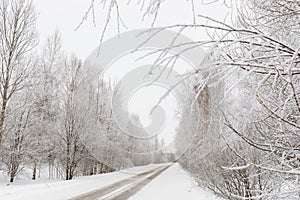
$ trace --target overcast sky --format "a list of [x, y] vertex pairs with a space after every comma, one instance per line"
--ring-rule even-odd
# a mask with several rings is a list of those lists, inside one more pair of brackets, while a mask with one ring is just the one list
[[[76, 32], [75, 29], [80, 23], [90, 5], [91, 0], [33, 0], [39, 15], [37, 26], [40, 36], [40, 49], [45, 43], [47, 38], [57, 29], [61, 31], [63, 49], [69, 54], [74, 54], [84, 61], [99, 44], [101, 32], [105, 23], [106, 14], [100, 4], [100, 0], [96, 0], [95, 6], [96, 22], [94, 25], [91, 13], [88, 18]], [[173, 0], [169, 1], [165, 1], [162, 6], [160, 12], [156, 25], [160, 26], [194, 22], [193, 18], [190, 1], [184, 0]], [[149, 27], [152, 21], [152, 17], [147, 17], [142, 21], [143, 13], [139, 11], [139, 6], [136, 5], [137, 0], [132, 2], [130, 5], [126, 5], [127, 0], [120, 1], [120, 12], [127, 28], [121, 27], [120, 31], [123, 32], [141, 28]], [[201, 1], [195, 1], [195, 5], [197, 14], [205, 15], [222, 20], [228, 12], [226, 8], [219, 3], [204, 5], [210, 1], [203, 0]], [[138, 105], [135, 108], [129, 105], [130, 109], [138, 111], [142, 113], [141, 101], [145, 103], [146, 100], [153, 102], [154, 91], [150, 92], [148, 87], [148, 90], [136, 92], [137, 96], [132, 98], [137, 101], [130, 101], [134, 105]], [[171, 123], [162, 134], [167, 143], [171, 141], [174, 135], [177, 121], [169, 115]], [[117, 35], [116, 23], [114, 18], [112, 18], [112, 24], [108, 27], [106, 36], [103, 41]], [[201, 32], [192, 30], [186, 33], [191, 39], [201, 39], [205, 38], [205, 31]], [[174, 110], [176, 106], [176, 102], [169, 102], [169, 105], [173, 105], [166, 112], [176, 115]], [[168, 98], [172, 101], [176, 98]], [[148, 118], [141, 115], [140, 118]], [[146, 119], [144, 123], [150, 123]], [[141, 93], [146, 96], [141, 97]]]
[[[56, 28], [59, 29], [62, 35], [63, 47], [69, 53], [73, 53], [82, 59], [84, 59], [96, 48], [99, 43], [100, 35], [103, 27], [106, 14], [99, 3], [95, 3], [96, 23], [96, 27], [94, 26], [91, 14], [90, 16], [76, 32], [75, 29], [81, 21], [90, 4], [91, 0], [33, 0], [39, 15], [37, 26], [40, 34], [41, 45], [45, 43], [47, 37], [53, 33]], [[189, 1], [185, 0], [177, 0], [173, 1], [166, 1], [161, 8], [160, 14], [156, 25], [167, 25], [181, 23], [191, 23], [193, 19]], [[143, 12], [139, 12], [139, 6], [136, 6], [135, 1], [132, 1], [132, 4], [128, 6], [125, 4], [120, 6], [120, 11], [126, 24], [127, 28], [121, 28], [121, 32], [143, 27], [149, 27], [152, 18], [145, 18], [143, 22], [142, 19]], [[226, 15], [226, 8], [219, 3], [211, 5], [205, 5], [201, 3], [208, 0], [202, 0], [201, 2], [196, 4], [198, 13], [214, 17], [222, 20]], [[112, 37], [117, 34], [116, 26], [114, 24], [114, 19], [112, 25], [108, 29], [106, 39]], [[100, 0], [96, 0], [96, 2], [100, 2]], [[127, 3], [127, 0], [122, 1]]]

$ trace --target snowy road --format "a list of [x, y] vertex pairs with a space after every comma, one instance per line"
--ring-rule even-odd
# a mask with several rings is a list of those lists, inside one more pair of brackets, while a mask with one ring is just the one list
[[6, 184], [0, 182], [0, 199], [3, 200], [92, 200], [124, 200], [128, 199], [133, 200], [180, 200], [184, 199], [193, 200], [214, 200], [218, 199], [213, 193], [196, 185], [196, 184], [192, 177], [185, 171], [181, 167], [177, 162], [173, 164], [153, 164], [126, 169], [110, 173], [83, 177], [79, 177], [74, 180], [66, 181], [45, 181], [37, 182], [31, 181], [28, 185], [21, 182], [6, 186]]
[[78, 196], [73, 198], [68, 199], [71, 200], [96, 200], [94, 199], [101, 200], [122, 200], [127, 199], [132, 196], [140, 190], [152, 180], [158, 176], [164, 171], [170, 167], [172, 165], [169, 165], [161, 167], [144, 172], [132, 177], [112, 184], [98, 189]]

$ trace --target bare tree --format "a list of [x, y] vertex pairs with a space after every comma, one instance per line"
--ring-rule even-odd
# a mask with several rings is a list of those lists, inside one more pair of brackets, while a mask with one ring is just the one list
[[48, 162], [49, 170], [49, 178], [52, 177], [52, 172], [55, 156], [55, 143], [57, 139], [60, 114], [58, 111], [60, 107], [59, 103], [62, 99], [61, 82], [62, 78], [58, 75], [61, 69], [64, 64], [65, 56], [62, 50], [61, 46], [60, 33], [56, 30], [54, 34], [50, 37], [48, 39], [38, 64], [39, 69], [35, 71], [33, 79], [34, 83], [35, 83], [33, 88], [34, 107], [32, 113], [35, 122], [34, 124], [34, 128], [31, 135], [35, 140], [34, 144], [36, 149], [32, 155], [33, 167], [33, 181], [37, 176], [37, 168], [44, 162]]
[[31, 101], [31, 93], [29, 90], [25, 90], [22, 94], [18, 94], [18, 99], [11, 102], [17, 109], [7, 117], [7, 122], [9, 126], [5, 139], [2, 145], [3, 152], [2, 156], [2, 160], [5, 164], [7, 169], [7, 173], [9, 176], [10, 182], [13, 182], [18, 173], [23, 169], [24, 163], [28, 157], [34, 150], [30, 147], [34, 146], [32, 138], [30, 135], [30, 131], [32, 130], [32, 109], [33, 107]]
[[5, 133], [5, 121], [7, 113], [7, 109], [10, 99], [12, 99], [15, 93], [20, 90], [26, 85], [27, 81], [26, 79], [28, 75], [30, 66], [32, 65], [33, 60], [29, 59], [28, 55], [32, 49], [37, 45], [37, 35], [35, 27], [36, 18], [37, 16], [32, 5], [32, 3], [26, 0], [14, 0], [10, 1], [2, 0], [0, 2], [0, 71], [0, 92], [1, 96], [0, 119], [0, 145]]
[[62, 110], [64, 114], [62, 116], [62, 131], [61, 133], [63, 141], [63, 150], [64, 148], [63, 157], [63, 161], [65, 168], [65, 179], [68, 180], [72, 179], [74, 176], [76, 171], [75, 171], [81, 159], [83, 158], [81, 154], [82, 154], [84, 150], [84, 146], [81, 141], [79, 131], [80, 133], [82, 127], [81, 118], [82, 117], [81, 113], [77, 113], [77, 110], [74, 98], [76, 92], [78, 87], [78, 81], [79, 71], [81, 66], [81, 62], [75, 58], [71, 58], [70, 62], [66, 62], [65, 65], [66, 80], [64, 106], [63, 104]]
[[[206, 17], [209, 23], [205, 24], [176, 25], [163, 28], [157, 28], [158, 30], [180, 28], [203, 28], [215, 30], [216, 34], [210, 40], [193, 42], [194, 44], [207, 47], [213, 60], [207, 71], [217, 68], [222, 69], [221, 79], [225, 80], [225, 97], [222, 102], [225, 107], [223, 111], [225, 126], [220, 134], [224, 139], [223, 143], [227, 146], [219, 146], [219, 152], [212, 151], [205, 159], [207, 164], [200, 163], [204, 168], [193, 169], [193, 166], [199, 167], [200, 159], [192, 166], [193, 162], [189, 160], [182, 163], [204, 182], [211, 183], [209, 187], [228, 198], [239, 199], [298, 198], [299, 185], [298, 181], [300, 160], [299, 159], [299, 117], [300, 71], [299, 64], [300, 58], [298, 41], [300, 26], [294, 21], [299, 21], [299, 1], [251, 1], [241, 1], [238, 18], [234, 26]], [[212, 171], [208, 176], [202, 175], [199, 170]], [[291, 185], [290, 189], [280, 192], [285, 185]], [[190, 156], [196, 153], [187, 152]]]

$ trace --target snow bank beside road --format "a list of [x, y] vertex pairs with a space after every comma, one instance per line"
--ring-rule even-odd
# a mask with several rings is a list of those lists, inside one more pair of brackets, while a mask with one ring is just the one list
[[147, 185], [135, 195], [128, 200], [180, 200], [184, 199], [193, 200], [222, 200], [215, 196], [212, 192], [198, 187], [195, 183], [193, 179], [188, 173], [184, 171], [178, 163], [176, 163]]

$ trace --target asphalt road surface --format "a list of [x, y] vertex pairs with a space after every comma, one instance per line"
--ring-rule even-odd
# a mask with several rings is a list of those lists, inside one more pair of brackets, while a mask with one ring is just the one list
[[139, 191], [164, 171], [169, 168], [172, 164], [169, 165], [160, 167], [141, 173], [129, 178], [114, 183], [100, 188], [69, 199], [70, 200], [125, 200], [132, 196]]

